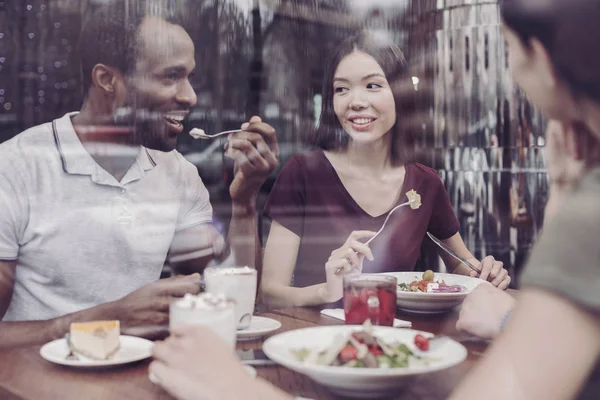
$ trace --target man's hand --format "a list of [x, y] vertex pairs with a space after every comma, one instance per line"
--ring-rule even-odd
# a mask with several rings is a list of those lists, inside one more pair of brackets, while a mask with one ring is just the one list
[[169, 318], [169, 307], [174, 298], [183, 297], [186, 293], [198, 294], [200, 290], [200, 275], [196, 273], [188, 276], [178, 276], [157, 281], [147, 285], [116, 301], [112, 304], [116, 308], [122, 329], [125, 334], [132, 334], [138, 336], [151, 336], [164, 329], [168, 326]]
[[230, 193], [233, 203], [245, 205], [252, 204], [262, 185], [270, 174], [278, 166], [279, 149], [275, 130], [269, 125], [263, 122], [260, 117], [255, 116], [241, 126], [242, 131], [229, 136], [225, 149], [225, 155], [234, 160], [234, 178], [230, 188]]
[[463, 302], [462, 306], [456, 326], [457, 330], [464, 331], [484, 339], [492, 339], [499, 335], [503, 319], [508, 312], [516, 305], [516, 300], [509, 294], [489, 284], [482, 283], [469, 294]]

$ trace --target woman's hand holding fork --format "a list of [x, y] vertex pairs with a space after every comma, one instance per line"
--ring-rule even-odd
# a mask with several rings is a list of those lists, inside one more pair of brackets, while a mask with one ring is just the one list
[[333, 250], [325, 266], [326, 274], [326, 278], [325, 293], [322, 294], [325, 302], [334, 302], [342, 298], [343, 294], [343, 276], [351, 272], [356, 271], [360, 272], [362, 269], [362, 264], [365, 257], [372, 261], [374, 258], [370, 248], [364, 243], [360, 239], [364, 240], [372, 237], [377, 233], [370, 231], [354, 231], [349, 236], [345, 242], [340, 248]]

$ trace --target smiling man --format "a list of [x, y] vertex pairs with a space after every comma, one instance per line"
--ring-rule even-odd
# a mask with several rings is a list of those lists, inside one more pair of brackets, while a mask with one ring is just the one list
[[[147, 328], [164, 327], [168, 319], [168, 308], [171, 298], [199, 292], [199, 275], [183, 276], [157, 281], [166, 259], [186, 271], [201, 271], [210, 259], [224, 255], [224, 240], [212, 225], [212, 210], [208, 193], [195, 168], [175, 150], [177, 136], [184, 132], [183, 122], [196, 102], [196, 96], [190, 82], [195, 66], [194, 44], [184, 27], [184, 19], [162, 7], [162, 1], [118, 0], [107, 4], [95, 12], [84, 26], [80, 41], [81, 60], [86, 96], [80, 111], [28, 130], [0, 146], [0, 341], [0, 347], [45, 342], [66, 334], [72, 321], [119, 319], [125, 333], [147, 335]], [[237, 264], [255, 266], [257, 247], [255, 203], [259, 188], [277, 164], [278, 148], [274, 129], [254, 117], [227, 141], [226, 154], [235, 161], [235, 176], [230, 188], [233, 212], [228, 237]]]

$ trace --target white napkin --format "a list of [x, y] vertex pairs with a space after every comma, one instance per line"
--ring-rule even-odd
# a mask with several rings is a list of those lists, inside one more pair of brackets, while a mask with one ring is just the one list
[[[330, 317], [340, 320], [345, 321], [345, 314], [343, 309], [338, 308], [336, 309], [325, 309], [321, 310], [321, 314]], [[399, 328], [408, 328], [412, 326], [412, 322], [395, 318], [394, 321], [393, 326]]]

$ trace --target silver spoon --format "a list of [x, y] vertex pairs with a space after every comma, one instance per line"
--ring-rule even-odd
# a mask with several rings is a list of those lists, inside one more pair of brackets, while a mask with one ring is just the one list
[[232, 133], [241, 132], [241, 130], [240, 129], [232, 130], [225, 131], [210, 135], [206, 134], [205, 131], [199, 128], [194, 128], [188, 133], [195, 139], [211, 139], [216, 138], [220, 136], [232, 134]]

